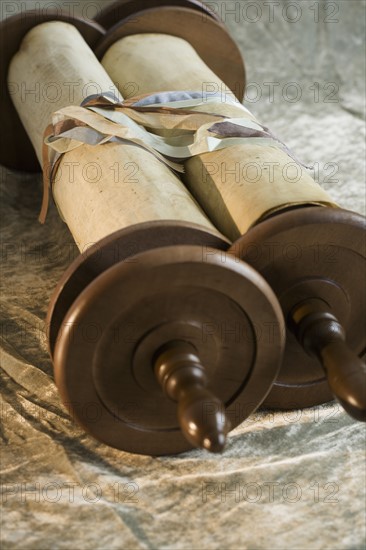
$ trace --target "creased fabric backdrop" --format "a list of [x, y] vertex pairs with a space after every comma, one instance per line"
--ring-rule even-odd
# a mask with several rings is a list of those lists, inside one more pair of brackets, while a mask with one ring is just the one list
[[[1, 371], [2, 513], [1, 542], [4, 549], [90, 549], [220, 549], [360, 549], [365, 547], [365, 427], [346, 416], [335, 403], [306, 411], [257, 413], [233, 432], [223, 456], [213, 456], [198, 450], [174, 457], [154, 458], [123, 453], [98, 443], [77, 428], [61, 404], [52, 377], [52, 366], [47, 352], [44, 321], [49, 298], [57, 280], [78, 252], [66, 227], [52, 208], [44, 227], [37, 223], [41, 197], [41, 178], [3, 169], [1, 179], [2, 201], [2, 346]], [[268, 2], [210, 2], [211, 8], [218, 9], [245, 56], [248, 79], [247, 106], [295, 151], [303, 162], [317, 165], [317, 179], [343, 207], [365, 213], [364, 85], [365, 71], [365, 2], [361, 0], [322, 2], [304, 0]], [[92, 14], [98, 2], [76, 1], [76, 13]], [[11, 3], [19, 12], [22, 2], [2, 2], [4, 18]], [[27, 3], [28, 7], [50, 5], [46, 0]], [[67, 8], [68, 3], [59, 0], [53, 3]]]

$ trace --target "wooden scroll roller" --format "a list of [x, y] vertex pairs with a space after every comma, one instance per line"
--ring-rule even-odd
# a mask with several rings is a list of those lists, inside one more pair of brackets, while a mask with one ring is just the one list
[[[277, 375], [284, 344], [283, 317], [275, 296], [264, 279], [247, 264], [224, 256], [229, 242], [213, 227], [180, 180], [157, 153], [146, 148], [142, 140], [132, 137], [145, 132], [141, 126], [129, 128], [113, 123], [91, 109], [79, 106], [84, 99], [80, 90], [98, 87], [104, 91], [114, 90], [113, 83], [83, 38], [90, 30], [86, 23], [79, 24], [79, 30], [69, 22], [33, 22], [17, 18], [3, 22], [1, 30], [3, 38], [12, 29], [11, 51], [6, 51], [8, 87], [17, 112], [40, 162], [45, 158], [44, 134], [52, 160], [56, 149], [60, 152], [51, 182], [54, 200], [81, 251], [85, 251], [69, 268], [62, 278], [52, 298], [48, 314], [50, 353], [54, 363], [55, 379], [63, 400], [74, 418], [96, 438], [112, 446], [131, 452], [158, 455], [181, 452], [195, 446], [215, 452], [223, 450], [228, 430], [244, 420], [264, 399]], [[21, 95], [22, 82], [31, 90], [53, 83], [59, 91], [56, 101], [39, 101], [35, 94]], [[123, 167], [131, 164], [136, 167], [134, 176], [123, 177]], [[121, 168], [122, 177], [114, 179], [116, 165]], [[94, 167], [100, 177], [88, 173], [86, 167]], [[269, 332], [275, 325], [276, 339], [271, 339]], [[90, 406], [95, 407], [95, 414], [90, 415]], [[72, 98], [69, 83], [74, 83]], [[86, 116], [92, 123], [81, 122]], [[136, 117], [145, 114], [134, 110]]]
[[[113, 81], [120, 86], [132, 81], [137, 84], [140, 94], [155, 94], [153, 101], [165, 106], [157, 92], [176, 91], [201, 91], [201, 101], [185, 102], [195, 111], [222, 114], [226, 119], [205, 131], [232, 142], [230, 147], [194, 155], [186, 160], [184, 182], [217, 228], [234, 242], [228, 254], [246, 260], [263, 275], [278, 296], [287, 324], [287, 343], [281, 371], [264, 405], [276, 408], [296, 408], [324, 403], [336, 397], [350, 415], [359, 420], [366, 420], [366, 368], [360, 358], [365, 349], [365, 220], [358, 214], [340, 209], [279, 140], [238, 102], [233, 101], [234, 94], [221, 93], [228, 83], [215, 68], [216, 60], [209, 59], [212, 49], [220, 40], [211, 35], [211, 43], [195, 47], [206, 29], [204, 23], [192, 30], [193, 38], [187, 35], [184, 41], [179, 29], [172, 27], [173, 13], [180, 9], [164, 7], [136, 13], [134, 25], [125, 19], [114, 26], [97, 46], [97, 53]], [[216, 23], [210, 20], [210, 28], [214, 28]], [[189, 9], [191, 19], [197, 16]], [[230, 55], [225, 62], [230, 66]]]
[[221, 22], [219, 16], [203, 2], [200, 0], [117, 0], [100, 11], [95, 18], [96, 22], [106, 29], [109, 29], [121, 20], [137, 13], [145, 9], [151, 9], [165, 7], [173, 7], [188, 8], [197, 11], [200, 15], [206, 19], [208, 17], [212, 18], [218, 22]]

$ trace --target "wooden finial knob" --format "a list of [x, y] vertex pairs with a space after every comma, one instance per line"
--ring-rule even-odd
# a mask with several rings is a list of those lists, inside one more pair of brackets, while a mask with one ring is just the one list
[[[335, 392], [342, 399], [339, 389], [334, 388], [330, 372], [337, 372], [342, 385], [349, 388], [350, 396], [359, 392], [364, 381], [364, 367], [357, 357], [361, 357], [366, 347], [366, 334], [364, 328], [366, 309], [366, 288], [363, 283], [366, 265], [365, 217], [339, 208], [313, 207], [308, 206], [277, 214], [258, 224], [234, 244], [230, 252], [253, 266], [268, 282], [278, 298], [289, 329], [286, 339], [286, 347], [279, 376], [263, 403], [265, 407], [293, 409], [315, 406], [332, 400]], [[320, 333], [320, 327], [328, 326], [318, 347], [319, 336], [313, 335], [305, 338], [308, 352], [299, 343], [299, 324], [305, 315], [303, 308], [295, 314], [296, 310], [305, 303], [309, 305], [306, 316], [319, 311], [320, 304], [324, 307], [321, 311], [334, 315], [333, 322], [328, 319], [314, 325], [313, 332]], [[353, 415], [361, 413], [362, 407], [359, 399], [357, 406], [348, 401]], [[359, 373], [351, 385], [351, 370]], [[340, 363], [347, 366], [346, 373], [341, 368]], [[346, 354], [347, 346], [353, 351]], [[336, 339], [337, 345], [329, 346]], [[347, 335], [345, 344], [343, 331]], [[315, 310], [309, 306], [314, 303]], [[337, 330], [334, 323], [338, 323]]]
[[[56, 383], [66, 406], [79, 424], [100, 441], [124, 451], [157, 456], [184, 452], [197, 445], [216, 453], [223, 449], [229, 427], [228, 416], [233, 428], [244, 421], [260, 404], [277, 377], [284, 347], [284, 322], [280, 308], [271, 289], [251, 267], [232, 258], [222, 261], [223, 255], [214, 251], [227, 246], [226, 242], [203, 228], [184, 223], [166, 221], [143, 224], [123, 229], [91, 247], [74, 262], [62, 279], [52, 300], [48, 318], [50, 325], [50, 351], [53, 357]], [[261, 338], [267, 326], [275, 328], [277, 338]], [[207, 245], [211, 253], [203, 261], [202, 252]], [[90, 415], [90, 406], [95, 407], [98, 416]], [[90, 326], [98, 332], [89, 338]]]
[[158, 380], [167, 396], [178, 403], [178, 418], [183, 433], [187, 440], [194, 446], [204, 448], [211, 452], [217, 453], [223, 451], [226, 441], [226, 436], [230, 428], [230, 423], [226, 417], [224, 404], [207, 389], [208, 378], [205, 369], [192, 346], [184, 342], [175, 342], [165, 347], [158, 355], [155, 361], [155, 372]]
[[293, 329], [299, 341], [306, 351], [319, 359], [327, 375], [328, 382], [332, 392], [350, 416], [361, 421], [366, 421], [366, 365], [348, 346], [345, 339], [345, 331], [336, 317], [327, 311], [325, 302], [316, 299], [306, 301], [295, 308], [291, 314]]

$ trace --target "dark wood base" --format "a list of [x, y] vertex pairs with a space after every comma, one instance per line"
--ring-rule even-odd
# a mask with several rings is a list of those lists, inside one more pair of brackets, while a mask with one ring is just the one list
[[[277, 215], [257, 225], [233, 245], [230, 252], [245, 260], [263, 275], [279, 299], [288, 326], [293, 308], [309, 299], [320, 299], [341, 324], [346, 332], [348, 346], [358, 355], [362, 356], [366, 347], [364, 324], [366, 309], [366, 231], [366, 220], [356, 213], [334, 208], [310, 207], [297, 209]], [[279, 376], [264, 403], [266, 407], [291, 409], [317, 405], [333, 399], [322, 367], [317, 359], [307, 354], [298, 342], [291, 330], [287, 330], [284, 361]]]
[[[72, 264], [60, 283], [51, 302], [48, 318], [50, 325], [50, 347], [54, 362], [56, 384], [73, 418], [97, 439], [114, 447], [131, 452], [155, 455], [175, 454], [192, 448], [182, 434], [178, 422], [176, 404], [163, 394], [153, 370], [156, 354], [170, 342], [183, 342], [195, 349], [207, 374], [210, 392], [224, 403], [226, 415], [234, 429], [259, 406], [269, 391], [278, 373], [284, 346], [284, 329], [283, 318], [276, 298], [264, 280], [249, 266], [225, 255], [228, 243], [203, 228], [175, 222], [156, 222], [135, 226], [115, 233], [91, 248]], [[201, 415], [214, 414], [209, 400]], [[269, 325], [274, 331], [274, 339], [265, 335]]]

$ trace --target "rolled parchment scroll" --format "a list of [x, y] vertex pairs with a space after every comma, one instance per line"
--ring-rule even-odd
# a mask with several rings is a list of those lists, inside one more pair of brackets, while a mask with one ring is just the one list
[[[167, 34], [139, 33], [121, 38], [110, 46], [113, 36], [123, 35], [125, 22], [121, 21], [99, 47], [99, 51], [105, 52], [102, 63], [118, 87], [134, 80], [141, 93], [159, 91], [200, 92], [202, 100], [198, 110], [211, 112], [212, 102], [204, 102], [216, 93], [215, 111], [228, 119], [221, 125], [223, 137], [233, 139], [244, 136], [245, 142], [194, 156], [186, 160], [184, 181], [217, 228], [235, 242], [230, 253], [249, 262], [262, 273], [275, 291], [287, 321], [287, 345], [282, 368], [278, 380], [266, 401], [269, 406], [292, 408], [315, 405], [336, 397], [350, 415], [359, 420], [366, 420], [366, 367], [359, 357], [364, 351], [366, 343], [362, 327], [366, 306], [365, 288], [359, 281], [364, 278], [366, 254], [365, 245], [365, 220], [354, 213], [341, 210], [311, 177], [306, 169], [282, 143], [264, 126], [260, 124], [241, 104], [233, 105], [233, 96], [205, 64], [193, 48], [179, 37]], [[329, 259], [330, 248], [334, 255]]]
[[[306, 169], [278, 147], [257, 144], [253, 142], [195, 156], [185, 162], [186, 177], [184, 181], [216, 226], [231, 240], [236, 240], [259, 220], [280, 209], [307, 204], [335, 205], [331, 198], [311, 177]], [[136, 82], [141, 94], [164, 91], [201, 91], [203, 104], [194, 110], [212, 112], [235, 118], [255, 119], [249, 112], [245, 113], [234, 96], [198, 55], [189, 43], [178, 37], [159, 34], [141, 34], [123, 38], [110, 47], [102, 59], [102, 64], [117, 86], [123, 87], [128, 82]], [[212, 97], [219, 90], [226, 90], [225, 94], [219, 93], [217, 103], [205, 103], [205, 99]]]
[[[42, 100], [35, 94], [12, 94], [13, 101], [50, 183], [57, 207], [83, 253], [70, 266], [60, 281], [51, 300], [48, 315], [50, 353], [54, 363], [55, 379], [64, 402], [75, 419], [98, 439], [117, 448], [133, 452], [156, 455], [182, 452], [195, 446], [214, 452], [223, 451], [228, 431], [255, 410], [269, 390], [277, 374], [284, 345], [283, 318], [275, 296], [263, 278], [247, 264], [231, 259], [223, 262], [221, 256], [230, 244], [209, 221], [181, 181], [169, 167], [173, 164], [142, 140], [147, 131], [115, 108], [100, 111], [92, 105], [96, 96], [115, 92], [113, 83], [77, 30], [68, 22], [49, 22], [24, 29], [24, 21], [11, 18], [2, 25], [8, 30], [13, 26], [22, 40], [15, 55], [13, 45], [8, 77], [9, 89], [22, 89], [21, 82], [26, 82], [27, 90], [42, 88]], [[261, 342], [255, 328], [275, 324], [278, 339]], [[220, 329], [231, 325], [239, 327], [248, 340], [234, 339]], [[91, 402], [97, 407], [98, 417], [92, 419], [85, 414]], [[96, 338], [89, 338], [90, 327], [97, 331]], [[160, 141], [151, 134], [150, 141]], [[144, 114], [135, 110], [136, 118]]]
[[[109, 143], [99, 146], [84, 145], [65, 154], [54, 177], [53, 190], [54, 199], [78, 246], [81, 251], [114, 231], [142, 222], [172, 219], [196, 223], [213, 230], [213, 227], [179, 179], [170, 169], [148, 152], [137, 146]], [[24, 98], [21, 93], [11, 96], [36, 151], [38, 159], [42, 163], [44, 132], [51, 120], [52, 113], [68, 105], [79, 105], [88, 95], [115, 90], [115, 86], [75, 27], [64, 22], [50, 22], [36, 26], [26, 36], [19, 51], [11, 62], [8, 78], [9, 82], [16, 83], [26, 82], [28, 91], [43, 88], [42, 101], [37, 94], [28, 93]], [[44, 100], [48, 93], [49, 101]]]

